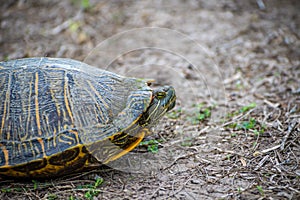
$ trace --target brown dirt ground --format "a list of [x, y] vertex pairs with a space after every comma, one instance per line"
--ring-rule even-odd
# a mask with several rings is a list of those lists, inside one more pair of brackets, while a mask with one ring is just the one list
[[[158, 153], [149, 155], [142, 146], [136, 150], [138, 156], [142, 161], [143, 154], [153, 158], [148, 166], [142, 165], [142, 170], [115, 170], [95, 171], [52, 180], [22, 182], [10, 180], [0, 180], [0, 199], [179, 199], [300, 199], [300, 124], [300, 34], [299, 20], [300, 3], [296, 0], [216, 1], [194, 1], [186, 0], [164, 1], [91, 1], [85, 9], [84, 0], [51, 1], [9, 0], [1, 4], [0, 50], [0, 60], [37, 56], [58, 57], [66, 57], [88, 62], [96, 66], [127, 75], [155, 78], [155, 85], [173, 84], [177, 92], [178, 100], [173, 116], [165, 117], [154, 130], [150, 139], [156, 139], [160, 141]], [[101, 54], [98, 44], [117, 33], [142, 27], [163, 27], [165, 32], [172, 33], [175, 29], [189, 38], [162, 36], [159, 34], [140, 34], [142, 38], [131, 36], [113, 50], [119, 50], [133, 40], [143, 41], [135, 45], [141, 47], [150, 42], [161, 45], [165, 49], [170, 48], [171, 53], [157, 49], [141, 49], [130, 52], [124, 52], [117, 58], [114, 52]], [[211, 116], [201, 121], [197, 117], [205, 112], [205, 108], [211, 111]], [[95, 187], [95, 179], [100, 176], [104, 179], [103, 184]], [[112, 64], [104, 66], [101, 59], [113, 58]], [[121, 163], [130, 161], [129, 157], [124, 157]], [[246, 106], [255, 103], [253, 107]]]

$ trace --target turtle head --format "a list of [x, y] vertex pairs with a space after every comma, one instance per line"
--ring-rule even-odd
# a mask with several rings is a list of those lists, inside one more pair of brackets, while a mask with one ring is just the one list
[[173, 108], [174, 108], [176, 100], [175, 89], [171, 86], [166, 86], [153, 90], [152, 99], [147, 109], [143, 114], [138, 123], [142, 126], [147, 126], [155, 124], [164, 114]]
[[[113, 126], [102, 126], [101, 134], [107, 132], [110, 134], [109, 139], [104, 141], [107, 144], [92, 143], [93, 147], [89, 147], [98, 161], [105, 164], [118, 158], [126, 154], [136, 147], [149, 132], [149, 127], [153, 126], [163, 115], [175, 106], [176, 97], [174, 88], [170, 86], [166, 86], [153, 90], [151, 90], [148, 86], [142, 90], [138, 90], [132, 91], [127, 100], [126, 107], [117, 115], [113, 121]], [[105, 145], [105, 151], [101, 149], [99, 151], [99, 146]], [[103, 152], [109, 152], [103, 156]], [[93, 138], [93, 142], [97, 139]], [[101, 143], [103, 142], [100, 138]]]

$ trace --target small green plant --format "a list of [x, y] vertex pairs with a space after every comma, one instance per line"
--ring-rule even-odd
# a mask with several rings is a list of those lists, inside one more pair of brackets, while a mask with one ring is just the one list
[[242, 83], [238, 82], [237, 84], [236, 82], [236, 88], [239, 90], [243, 89], [244, 87]]
[[181, 146], [187, 147], [192, 146], [193, 142], [193, 138], [191, 137], [187, 137], [181, 142]]
[[2, 192], [3, 193], [18, 192], [24, 192], [24, 189], [26, 192], [26, 188], [15, 187], [11, 188], [1, 188], [0, 192], [1, 190], [0, 194]]
[[[266, 126], [265, 125], [261, 125], [255, 118], [252, 118], [242, 121], [235, 122], [227, 125], [226, 127], [229, 128], [239, 131], [240, 130], [249, 131], [254, 134], [254, 136], [258, 137], [259, 135], [264, 133], [266, 128]], [[236, 134], [238, 133], [234, 132], [232, 134], [231, 132], [231, 137], [234, 137], [238, 135]], [[256, 145], [255, 143], [254, 146]]]
[[263, 197], [264, 193], [262, 186], [258, 185], [259, 186], [256, 186], [259, 192]]
[[254, 118], [250, 118], [249, 120], [243, 121], [237, 123], [233, 123], [228, 125], [229, 128], [233, 128], [237, 130], [246, 130], [253, 129], [255, 126], [257, 122], [256, 121]]
[[235, 133], [231, 133], [231, 137], [236, 137], [238, 135]]
[[239, 125], [238, 123], [236, 128], [239, 130], [242, 129], [247, 130], [252, 129], [254, 128], [256, 124], [256, 120], [253, 118], [251, 118], [247, 121], [242, 121]]
[[[249, 119], [242, 121], [236, 121], [229, 124], [225, 127], [231, 128], [237, 130], [244, 130], [246, 131], [251, 130], [251, 131], [255, 136], [259, 136], [261, 134], [265, 132], [266, 126], [262, 124], [261, 124], [254, 118], [249, 118]], [[239, 110], [227, 114], [227, 118], [231, 118], [237, 115], [243, 114], [256, 107], [257, 105], [257, 104], [253, 102], [240, 108]], [[237, 135], [234, 133], [230, 135], [233, 137]]]
[[238, 193], [242, 193], [242, 188], [240, 187], [237, 188]]
[[253, 142], [253, 147], [254, 149], [257, 145], [257, 142]]
[[251, 103], [248, 105], [244, 106], [240, 109], [234, 112], [230, 113], [227, 114], [227, 117], [230, 118], [240, 114], [245, 113], [250, 110], [256, 107], [258, 105], [255, 103]]
[[174, 110], [172, 110], [172, 111], [167, 113], [167, 117], [171, 119], [177, 119], [181, 116], [182, 112], [182, 110], [180, 106], [179, 108], [178, 108]]
[[104, 181], [103, 178], [100, 177], [96, 178], [96, 180], [94, 186], [96, 188], [100, 186], [103, 182]]
[[37, 190], [38, 186], [38, 181], [34, 180], [33, 180], [32, 179], [33, 185], [34, 190]]
[[242, 107], [239, 111], [239, 113], [244, 113], [256, 107], [257, 106], [256, 103], [249, 103], [251, 104]]
[[97, 196], [98, 194], [98, 192], [95, 192], [94, 189], [92, 189], [90, 190], [86, 192], [85, 191], [84, 197], [87, 199], [92, 200], [94, 196]]
[[211, 112], [210, 109], [206, 108], [204, 110], [200, 110], [200, 112], [198, 116], [198, 118], [200, 121], [205, 120], [205, 119], [210, 117], [211, 116]]
[[211, 115], [211, 113], [212, 107], [204, 107], [204, 105], [202, 104], [195, 104], [194, 106], [195, 110], [191, 115], [187, 117], [188, 122], [189, 121], [194, 125], [198, 124], [203, 121], [208, 119]]
[[231, 154], [227, 154], [226, 156], [228, 161], [230, 161], [230, 160], [232, 156]]
[[[96, 187], [99, 187], [103, 182], [104, 181], [103, 178], [99, 177], [97, 177], [94, 184], [92, 184], [82, 185], [77, 188], [82, 189], [87, 189], [89, 190], [85, 192], [84, 197], [89, 200], [91, 200], [98, 195], [100, 191], [96, 189], [98, 188]], [[72, 200], [75, 198], [72, 196], [70, 196], [69, 199]]]
[[262, 124], [260, 127], [259, 134], [263, 134], [265, 132], [266, 128], [267, 128], [265, 124]]
[[8, 193], [12, 192], [12, 189], [10, 188], [1, 188], [1, 192], [4, 193]]
[[160, 144], [161, 140], [150, 139], [152, 140], [142, 141], [140, 144], [140, 146], [146, 146], [148, 151], [153, 153], [157, 153], [158, 151], [159, 142]]
[[281, 73], [278, 71], [277, 70], [274, 74], [274, 76], [279, 77], [281, 76]]
[[90, 0], [72, 0], [72, 3], [81, 7], [82, 9], [87, 10], [91, 8], [92, 6], [90, 2]]
[[90, 1], [88, 0], [81, 0], [81, 7], [84, 9], [90, 9], [91, 7]]
[[72, 21], [69, 25], [69, 30], [74, 33], [75, 32], [77, 32], [81, 25], [80, 26], [80, 22], [76, 21]]
[[49, 194], [47, 197], [48, 200], [54, 200], [58, 199], [58, 196], [55, 194]]
[[255, 129], [253, 132], [255, 136], [259, 136], [260, 132], [259, 131]]

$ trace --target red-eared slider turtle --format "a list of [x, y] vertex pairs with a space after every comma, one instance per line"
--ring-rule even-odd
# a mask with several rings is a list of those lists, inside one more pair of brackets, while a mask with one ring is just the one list
[[55, 58], [27, 58], [23, 59], [0, 62], [0, 176], [13, 177], [29, 177], [33, 178], [54, 177], [74, 172], [95, 164], [105, 164], [122, 156], [136, 147], [149, 132], [149, 127], [159, 120], [165, 113], [174, 107], [176, 98], [174, 89], [170, 86], [166, 86], [153, 90], [148, 85], [146, 81], [142, 79], [124, 77], [108, 71], [98, 69], [81, 62], [69, 59]]

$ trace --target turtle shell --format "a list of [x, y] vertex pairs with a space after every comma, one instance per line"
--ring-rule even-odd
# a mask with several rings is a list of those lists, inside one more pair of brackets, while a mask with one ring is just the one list
[[137, 125], [138, 120], [148, 107], [153, 97], [151, 88], [142, 79], [129, 78], [96, 68], [75, 60], [59, 58], [27, 58], [23, 59], [0, 62], [0, 175], [16, 177], [40, 177], [57, 176], [75, 171], [95, 162], [106, 163], [118, 158], [135, 147], [142, 139], [148, 129]]

